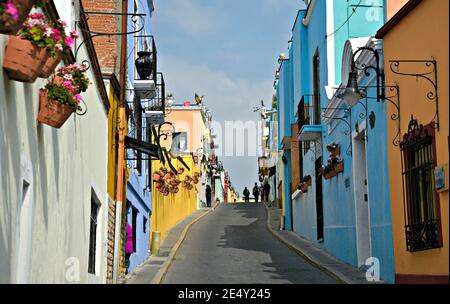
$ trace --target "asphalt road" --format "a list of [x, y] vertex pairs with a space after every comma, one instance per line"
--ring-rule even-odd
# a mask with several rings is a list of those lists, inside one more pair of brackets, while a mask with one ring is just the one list
[[291, 283], [300, 284], [337, 283], [332, 278], [310, 264], [275, 238], [266, 228], [266, 208], [261, 204], [221, 204], [211, 213], [192, 226], [178, 252], [172, 265], [167, 274], [163, 283], [176, 284], [282, 284]]

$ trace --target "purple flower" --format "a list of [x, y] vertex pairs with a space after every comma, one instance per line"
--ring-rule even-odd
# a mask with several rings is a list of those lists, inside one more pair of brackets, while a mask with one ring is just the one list
[[82, 100], [82, 98], [81, 94], [76, 94], [75, 93], [74, 98], [78, 103]]
[[19, 17], [19, 12], [15, 5], [10, 1], [8, 1], [5, 6], [6, 10], [5, 10], [7, 14], [8, 14], [12, 17], [14, 21], [18, 21]]

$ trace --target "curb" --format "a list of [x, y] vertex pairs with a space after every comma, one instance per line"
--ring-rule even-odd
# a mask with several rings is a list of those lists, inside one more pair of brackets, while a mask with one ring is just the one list
[[188, 224], [186, 226], [182, 232], [178, 240], [172, 249], [169, 254], [168, 259], [165, 263], [165, 266], [159, 270], [153, 279], [150, 283], [151, 284], [162, 284], [169, 270], [173, 263], [175, 255], [176, 255], [181, 245], [185, 239], [188, 232], [193, 225], [205, 216], [209, 214], [211, 212], [215, 210], [219, 203], [216, 203], [212, 208], [194, 220]]
[[272, 235], [287, 247], [298, 255], [305, 259], [309, 263], [315, 267], [319, 269], [337, 281], [342, 284], [352, 284], [352, 282], [326, 267], [322, 265], [312, 257], [306, 254], [292, 244], [282, 236], [276, 233], [270, 226], [270, 214], [269, 209], [266, 205], [266, 224], [267, 228], [272, 234]]

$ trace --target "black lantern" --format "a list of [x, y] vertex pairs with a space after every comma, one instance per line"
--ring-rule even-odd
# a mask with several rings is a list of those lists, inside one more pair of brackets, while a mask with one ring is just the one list
[[[347, 87], [344, 93], [344, 97], [351, 106], [359, 102], [360, 99], [364, 97], [362, 92], [358, 89], [358, 70], [363, 70], [366, 76], [370, 76], [369, 70], [374, 70], [376, 74], [377, 101], [380, 102], [386, 98], [385, 93], [384, 72], [380, 66], [380, 57], [378, 53], [375, 49], [368, 47], [360, 47], [353, 55], [351, 67], [351, 71], [349, 74], [349, 78], [348, 82]], [[374, 55], [376, 66], [371, 66], [362, 65], [362, 68], [359, 68], [356, 63], [355, 60], [357, 54], [364, 51], [369, 51]]]
[[141, 51], [137, 53], [138, 57], [135, 62], [137, 72], [141, 80], [146, 80], [150, 79], [152, 72], [153, 63], [151, 58], [152, 52], [148, 51]]

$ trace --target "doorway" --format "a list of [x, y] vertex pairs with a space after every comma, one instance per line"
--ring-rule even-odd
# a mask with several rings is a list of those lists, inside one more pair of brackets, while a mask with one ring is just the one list
[[354, 168], [353, 173], [354, 193], [356, 224], [356, 233], [357, 251], [358, 267], [365, 265], [365, 261], [371, 256], [370, 220], [369, 209], [369, 200], [368, 185], [366, 151], [366, 144], [365, 129], [353, 136], [353, 164]]
[[316, 193], [316, 210], [317, 232], [317, 238], [318, 242], [323, 242], [324, 238], [324, 219], [323, 214], [322, 179], [321, 171], [322, 163], [322, 156], [315, 161], [315, 181], [316, 189], [315, 187]]

